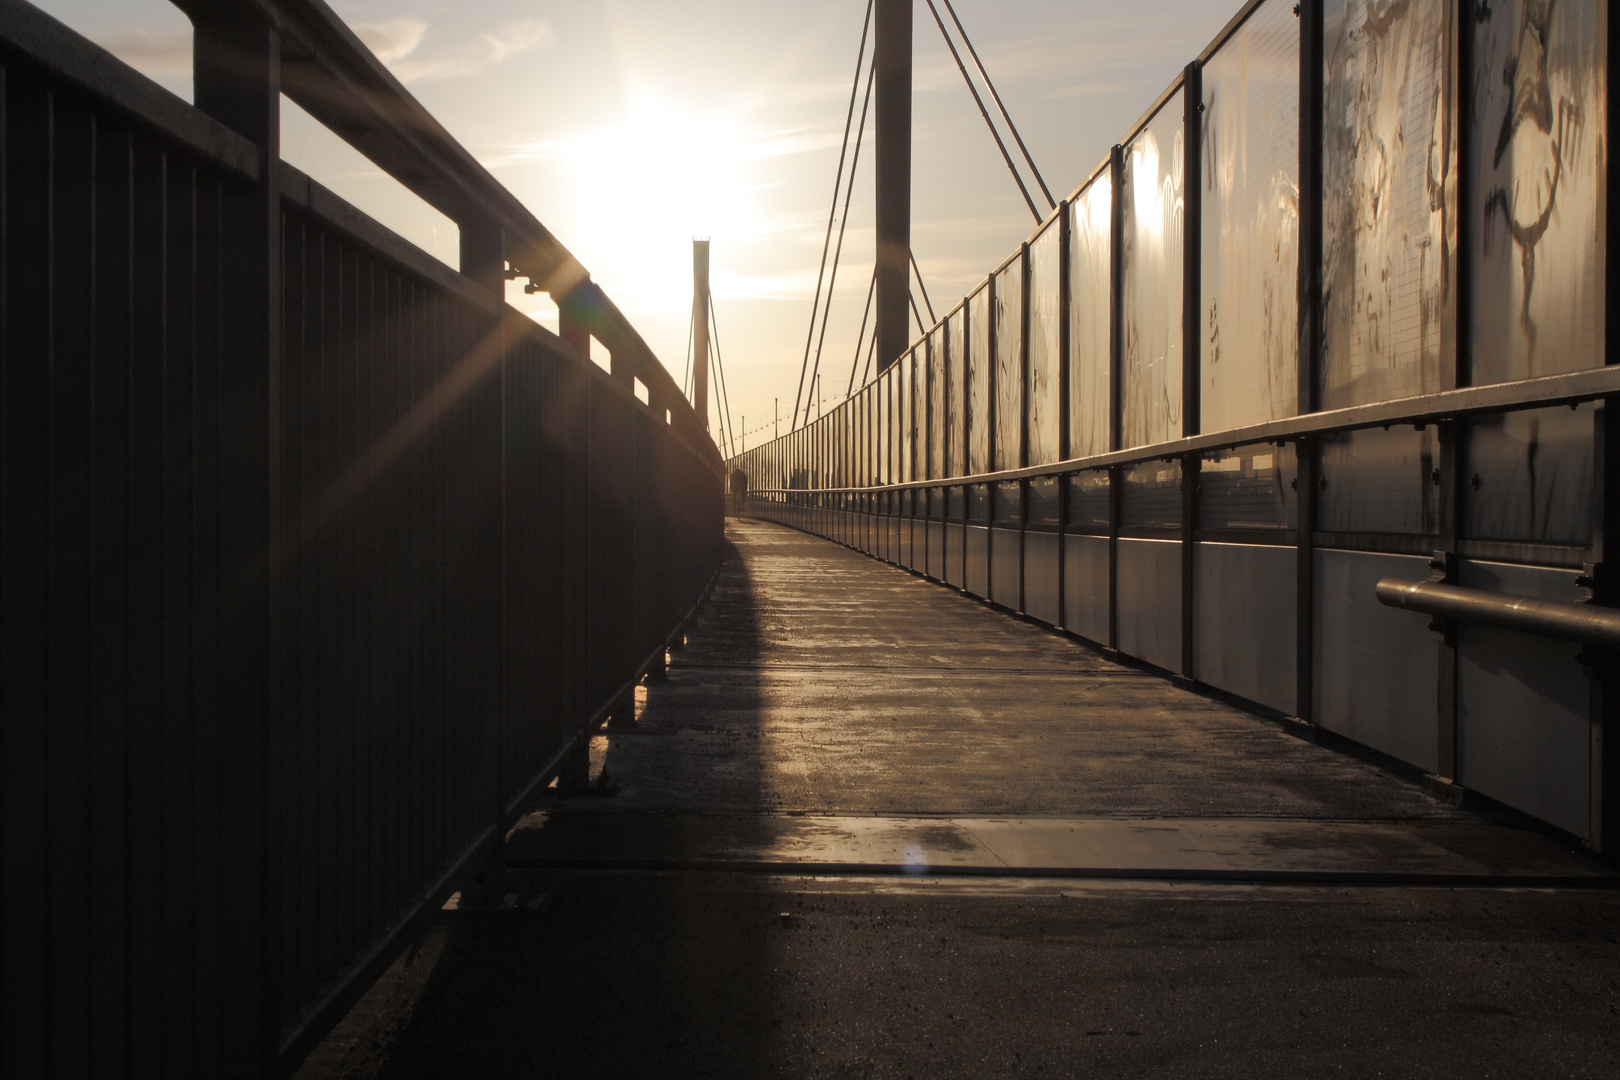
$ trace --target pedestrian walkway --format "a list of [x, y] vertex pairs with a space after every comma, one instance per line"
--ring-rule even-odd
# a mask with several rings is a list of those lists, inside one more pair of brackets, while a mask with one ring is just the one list
[[730, 525], [733, 552], [665, 681], [648, 685], [635, 724], [607, 730], [593, 742], [593, 775], [611, 797], [561, 801], [528, 818], [513, 835], [512, 854], [520, 865], [667, 868], [703, 866], [783, 870], [1271, 880], [1475, 881], [1502, 875], [1530, 884], [1602, 873], [1595, 863], [1538, 833], [1485, 822], [1426, 792], [1414, 775], [1301, 737], [1308, 733], [1182, 689], [1149, 672], [1109, 661], [1092, 648], [837, 545], [776, 524], [742, 520]]
[[511, 878], [545, 902], [522, 917], [447, 916], [386, 975], [305, 1066], [303, 1078], [561, 1074], [629, 1076], [1611, 1076], [1620, 1071], [1620, 897], [1611, 872], [1568, 840], [1510, 814], [1453, 805], [1396, 765], [1112, 662], [1089, 647], [839, 546], [771, 523], [732, 522], [730, 554], [665, 681], [647, 683], [633, 724], [611, 727], [592, 740], [592, 785], [553, 793], [510, 834]]

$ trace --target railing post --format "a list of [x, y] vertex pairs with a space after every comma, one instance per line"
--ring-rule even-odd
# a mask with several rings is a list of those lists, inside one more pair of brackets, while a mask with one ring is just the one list
[[[1300, 237], [1298, 278], [1297, 411], [1302, 415], [1316, 410], [1322, 334], [1323, 76], [1323, 0], [1302, 0], [1298, 8], [1300, 21], [1299, 130], [1299, 217]], [[1314, 535], [1319, 478], [1320, 439], [1312, 438], [1296, 442], [1298, 497], [1297, 509], [1296, 616], [1296, 713], [1301, 720], [1314, 723]]]
[[498, 301], [504, 300], [506, 256], [504, 231], [499, 222], [488, 220], [458, 222], [460, 232], [459, 253], [460, 272], [494, 294]]
[[213, 721], [217, 724], [220, 790], [230, 794], [221, 804], [220, 832], [229, 839], [221, 851], [220, 892], [229, 915], [228, 929], [220, 935], [219, 970], [229, 973], [232, 991], [220, 997], [219, 1068], [233, 1076], [266, 1076], [278, 1054], [279, 1008], [279, 867], [273, 833], [277, 751], [279, 615], [275, 574], [280, 560], [281, 496], [282, 229], [279, 178], [281, 39], [271, 22], [205, 9], [194, 14], [194, 99], [197, 108], [253, 142], [261, 152], [258, 182], [223, 193], [220, 227], [230, 242], [221, 245], [225, 288], [221, 290], [221, 349], [228, 361], [220, 365], [218, 528], [227, 579], [241, 583], [222, 605], [217, 639], [220, 691]]
[[[1620, 849], [1620, 666], [1612, 654], [1595, 667], [1602, 677], [1594, 681], [1592, 723], [1591, 822], [1593, 846], [1613, 860]], [[1620, 590], [1615, 589], [1613, 565], [1606, 552], [1620, 537], [1620, 401], [1609, 399], [1600, 404], [1597, 421], [1598, 466], [1594, 487], [1599, 503], [1594, 519], [1598, 526], [1593, 553], [1599, 579], [1593, 589], [1593, 601], [1612, 606], [1620, 605]], [[1615, 255], [1620, 249], [1620, 201], [1615, 196], [1620, 187], [1620, 172], [1611, 165], [1607, 170], [1605, 260], [1606, 312], [1620, 311], [1620, 278]], [[1620, 116], [1620, 82], [1614, 75], [1620, 62], [1620, 37], [1616, 33], [1612, 11], [1605, 5], [1602, 25], [1607, 37], [1607, 108], [1611, 144], [1616, 116]], [[1612, 366], [1620, 362], [1612, 316], [1605, 319], [1605, 363]]]
[[[1125, 151], [1121, 144], [1114, 144], [1110, 153], [1111, 216], [1110, 227], [1110, 274], [1109, 347], [1110, 389], [1108, 446], [1111, 451], [1121, 449], [1123, 440], [1123, 248]], [[1110, 514], [1108, 589], [1109, 593], [1108, 648], [1117, 651], [1119, 647], [1118, 620], [1118, 559], [1124, 471], [1119, 465], [1109, 468]]]
[[[1183, 436], [1200, 434], [1201, 348], [1201, 173], [1202, 65], [1196, 60], [1187, 65], [1183, 78], [1184, 131], [1185, 142], [1183, 188], [1184, 194], [1182, 372]], [[1182, 461], [1182, 506], [1181, 675], [1189, 680], [1195, 680], [1196, 550], [1195, 534], [1202, 454], [1188, 454]]]
[[581, 356], [588, 359], [590, 355], [591, 311], [591, 293], [594, 285], [587, 278], [567, 294], [557, 299], [559, 326], [559, 336], [578, 351]]

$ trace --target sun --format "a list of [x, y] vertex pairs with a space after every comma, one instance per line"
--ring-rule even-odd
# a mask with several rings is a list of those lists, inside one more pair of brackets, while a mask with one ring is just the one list
[[690, 307], [691, 240], [709, 237], [720, 247], [745, 245], [764, 231], [761, 191], [770, 186], [758, 176], [761, 147], [769, 138], [753, 131], [738, 117], [724, 112], [681, 107], [666, 97], [646, 93], [633, 99], [617, 123], [536, 144], [532, 154], [556, 169], [574, 251], [623, 308], [641, 311], [680, 311]]

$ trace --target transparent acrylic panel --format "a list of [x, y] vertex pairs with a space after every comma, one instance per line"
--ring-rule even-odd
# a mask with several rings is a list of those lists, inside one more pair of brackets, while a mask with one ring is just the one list
[[1450, 67], [1455, 48], [1455, 28], [1449, 0], [1406, 0], [1398, 4], [1368, 0], [1325, 0], [1325, 56], [1323, 256], [1324, 321], [1320, 403], [1324, 409], [1387, 400], [1443, 389], [1442, 376], [1454, 356], [1457, 144]]
[[1107, 470], [1088, 470], [1067, 477], [1068, 491], [1067, 521], [1070, 531], [1091, 532], [1107, 532], [1111, 525], [1110, 475]]
[[1463, 495], [1465, 535], [1469, 538], [1588, 546], [1592, 543], [1595, 407], [1589, 402], [1574, 409], [1559, 407], [1503, 414], [1474, 421], [1466, 427], [1468, 488]]
[[946, 422], [946, 452], [945, 456], [946, 476], [966, 476], [963, 459], [965, 440], [967, 379], [965, 361], [965, 307], [958, 307], [948, 318], [946, 324], [946, 391], [948, 406]]
[[1199, 480], [1197, 521], [1200, 526], [1215, 528], [1266, 528], [1289, 529], [1298, 527], [1297, 458], [1293, 444], [1280, 446], [1269, 443], [1208, 453], [1202, 460]]
[[987, 526], [990, 522], [990, 503], [989, 490], [986, 485], [969, 485], [966, 489], [966, 507], [967, 523]]
[[1203, 67], [1201, 312], [1200, 431], [1215, 432], [1295, 415], [1298, 404], [1298, 277], [1299, 23], [1291, 0], [1266, 0]]
[[871, 447], [870, 414], [871, 390], [868, 388], [859, 392], [856, 401], [856, 427], [854, 432], [856, 449], [856, 486], [868, 486], [871, 482]]
[[1175, 527], [1181, 523], [1181, 461], [1172, 459], [1146, 462], [1124, 469], [1121, 512], [1121, 527], [1125, 529]]
[[1123, 188], [1123, 392], [1122, 445], [1127, 448], [1178, 438], [1182, 433], [1182, 372], [1184, 221], [1184, 139], [1182, 93], [1177, 91], [1126, 149]]
[[915, 357], [915, 352], [906, 352], [895, 365], [898, 369], [895, 386], [897, 402], [895, 412], [897, 465], [895, 471], [895, 482], [903, 483], [912, 480], [913, 426], [914, 410], [912, 402], [912, 374]]
[[833, 426], [832, 432], [833, 458], [832, 486], [839, 487], [849, 486], [848, 451], [848, 421], [852, 405], [846, 402], [832, 414]]
[[876, 462], [877, 466], [876, 481], [879, 485], [892, 482], [892, 438], [893, 432], [892, 415], [894, 371], [892, 366], [877, 379], [876, 402]]
[[968, 448], [967, 473], [971, 475], [990, 471], [990, 425], [992, 421], [990, 390], [991, 357], [989, 351], [991, 307], [988, 286], [973, 294], [968, 303], [967, 320], [967, 339], [968, 399], [966, 412], [968, 433], [967, 444]]
[[1061, 431], [1061, 303], [1061, 226], [1056, 220], [1030, 244], [1028, 273], [1029, 319], [1028, 372], [1026, 391], [1028, 406], [1028, 465], [1045, 464], [1062, 460]]
[[1021, 483], [1015, 481], [996, 483], [992, 489], [992, 520], [994, 524], [1002, 526], [1016, 526], [1020, 523], [1022, 514], [1022, 498]]
[[1323, 440], [1321, 461], [1322, 473], [1318, 504], [1318, 529], [1331, 532], [1367, 532], [1430, 536], [1438, 532], [1436, 511], [1439, 455], [1437, 431], [1431, 426], [1419, 431], [1411, 427], [1376, 428], [1338, 434]]
[[1069, 457], [1083, 457], [1107, 452], [1110, 448], [1111, 395], [1111, 364], [1110, 341], [1111, 311], [1112, 183], [1106, 170], [1078, 195], [1071, 208], [1070, 311]]
[[1023, 281], [1022, 258], [1015, 260], [996, 274], [994, 292], [996, 343], [994, 468], [1016, 468], [1022, 465], [1023, 437], [1023, 381], [1022, 359], [1023, 331], [1022, 300]]
[[928, 478], [937, 479], [946, 476], [946, 405], [948, 390], [946, 380], [945, 349], [945, 334], [943, 326], [938, 326], [929, 336], [928, 354], [929, 372], [928, 392], [929, 404], [928, 422], [929, 426]]
[[869, 412], [871, 392], [869, 388], [859, 391], [855, 400], [854, 439], [855, 483], [851, 486], [861, 487], [870, 485], [870, 445]]
[[1472, 382], [1482, 384], [1546, 375], [1601, 365], [1604, 329], [1602, 216], [1605, 184], [1607, 76], [1602, 23], [1604, 0], [1495, 0], [1479, 7], [1474, 33], [1472, 188], [1467, 215], [1474, 265]]
[[1026, 491], [1025, 516], [1025, 529], [1048, 532], [1058, 532], [1060, 517], [1060, 489], [1061, 479], [1056, 477], [1046, 477], [1028, 480]]

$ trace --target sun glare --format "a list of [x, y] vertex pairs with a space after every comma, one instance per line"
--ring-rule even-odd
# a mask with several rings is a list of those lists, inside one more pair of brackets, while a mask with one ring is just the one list
[[[766, 228], [759, 195], [770, 185], [760, 178], [758, 165], [769, 141], [725, 113], [688, 111], [651, 98], [635, 101], [618, 124], [534, 145], [524, 156], [543, 161], [567, 182], [562, 197], [570, 203], [571, 246], [622, 306], [640, 311], [681, 311], [690, 306], [691, 239], [705, 236], [734, 252], [760, 237]], [[732, 276], [716, 274], [717, 293]]]

